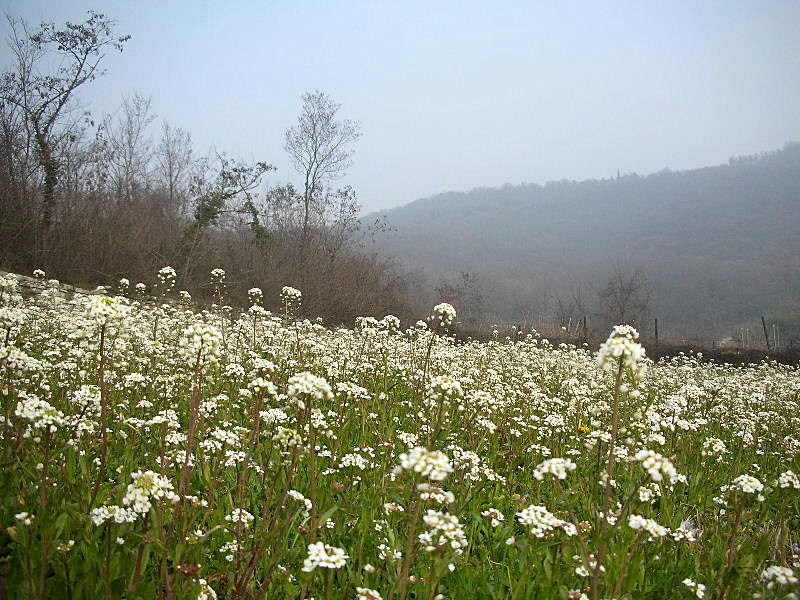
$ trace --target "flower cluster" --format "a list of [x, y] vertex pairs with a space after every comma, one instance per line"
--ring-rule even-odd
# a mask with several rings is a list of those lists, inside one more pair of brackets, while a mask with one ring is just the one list
[[597, 365], [605, 371], [616, 371], [621, 360], [622, 366], [637, 375], [641, 375], [644, 370], [643, 360], [645, 356], [645, 349], [636, 341], [639, 336], [638, 332], [632, 327], [628, 325], [616, 325], [607, 340], [601, 345], [597, 355]]
[[287, 395], [296, 402], [301, 410], [305, 408], [305, 403], [303, 399], [313, 399], [316, 401], [328, 401], [333, 399], [333, 393], [329, 384], [325, 378], [317, 376], [309, 372], [301, 372], [289, 378], [287, 385]]
[[179, 498], [175, 492], [172, 484], [167, 478], [152, 471], [143, 471], [132, 472], [133, 483], [129, 484], [122, 502], [124, 506], [131, 506], [134, 512], [141, 514], [148, 513], [152, 505], [150, 499], [178, 502]]
[[706, 587], [704, 584], [698, 583], [689, 578], [685, 578], [681, 583], [685, 586], [690, 590], [694, 592], [695, 596], [700, 599], [705, 598]]
[[31, 394], [26, 396], [16, 404], [15, 415], [30, 421], [32, 426], [36, 428], [49, 430], [52, 433], [65, 423], [65, 418], [63, 412], [54, 407], [49, 403]]
[[302, 298], [302, 294], [300, 290], [290, 286], [284, 286], [281, 291], [280, 297], [284, 307], [287, 312], [292, 310], [298, 307]]
[[30, 526], [35, 518], [35, 516], [27, 512], [22, 512], [14, 515], [15, 520], [22, 524], [26, 526]]
[[399, 456], [400, 466], [403, 470], [410, 470], [420, 474], [433, 481], [442, 481], [454, 470], [447, 455], [440, 451], [436, 450], [431, 451], [423, 447], [414, 447], [408, 453], [403, 453]]
[[505, 521], [505, 517], [502, 512], [495, 508], [490, 508], [481, 512], [481, 516], [491, 518], [491, 523], [492, 527], [498, 527], [501, 523]]
[[252, 305], [260, 305], [263, 300], [263, 291], [259, 288], [255, 287], [248, 290], [248, 297]]
[[651, 450], [643, 449], [636, 453], [634, 457], [637, 461], [641, 462], [643, 467], [648, 473], [651, 479], [656, 482], [662, 481], [665, 477], [672, 484], [684, 479], [678, 473], [671, 461], [662, 455]]
[[101, 325], [117, 322], [124, 318], [129, 309], [124, 303], [124, 299], [118, 297], [114, 297], [102, 295], [96, 295], [91, 297], [87, 303], [86, 309], [88, 317]]
[[420, 499], [424, 501], [428, 500], [432, 500], [441, 504], [451, 504], [455, 502], [455, 495], [451, 492], [438, 487], [425, 483], [417, 484], [416, 488], [420, 495]]
[[652, 519], [646, 518], [636, 514], [631, 514], [628, 518], [628, 525], [636, 531], [646, 531], [649, 535], [649, 539], [651, 540], [669, 535], [670, 531], [667, 527], [662, 526]]
[[162, 291], [166, 292], [170, 291], [174, 287], [176, 279], [176, 272], [172, 266], [165, 266], [159, 270], [157, 274]]
[[552, 458], [544, 461], [537, 466], [532, 473], [534, 478], [540, 481], [544, 479], [545, 474], [551, 474], [556, 478], [562, 480], [566, 478], [568, 471], [572, 471], [576, 469], [577, 465], [569, 459], [557, 458]]
[[443, 327], [448, 327], [454, 322], [457, 316], [455, 308], [450, 303], [441, 303], [434, 306], [430, 319], [434, 322], [436, 322]]
[[226, 274], [224, 270], [220, 268], [214, 268], [210, 273], [211, 281], [217, 286], [222, 286], [225, 280]]
[[798, 583], [798, 579], [791, 568], [776, 565], [772, 565], [763, 570], [760, 576], [760, 581], [766, 584], [767, 589], [774, 589], [776, 585], [780, 586], [789, 585], [793, 585]]
[[723, 441], [714, 437], [709, 437], [704, 441], [701, 456], [708, 457], [716, 457], [721, 456], [727, 452], [727, 447]]
[[99, 526], [109, 520], [111, 520], [117, 524], [135, 522], [139, 515], [132, 509], [122, 507], [114, 505], [105, 505], [91, 510], [90, 517], [94, 525]]
[[247, 527], [253, 522], [254, 518], [252, 514], [245, 510], [240, 508], [235, 508], [230, 514], [225, 516], [225, 520], [232, 523], [240, 523]]
[[308, 544], [308, 555], [304, 562], [302, 570], [306, 572], [310, 572], [317, 568], [321, 568], [338, 569], [344, 567], [349, 557], [343, 549], [330, 546], [321, 542]]
[[545, 537], [550, 532], [557, 528], [561, 529], [569, 536], [577, 535], [577, 529], [573, 524], [558, 518], [545, 507], [538, 505], [531, 505], [516, 514], [517, 520], [523, 525], [530, 527], [530, 532], [534, 537], [541, 538]]
[[775, 482], [775, 486], [779, 488], [787, 488], [800, 489], [800, 477], [791, 470], [787, 470], [779, 475]]
[[731, 485], [727, 487], [727, 490], [737, 490], [744, 493], [753, 494], [762, 492], [764, 488], [763, 484], [755, 477], [745, 474], [743, 474], [734, 479]]
[[426, 552], [433, 552], [438, 549], [447, 548], [452, 550], [458, 555], [462, 554], [468, 543], [463, 527], [455, 515], [429, 509], [423, 517], [423, 521], [429, 530], [418, 535], [419, 542], [423, 545]]
[[223, 339], [221, 331], [213, 325], [202, 323], [194, 323], [185, 329], [179, 342], [180, 347], [188, 358], [194, 358], [200, 355], [211, 361], [215, 360], [219, 356]]

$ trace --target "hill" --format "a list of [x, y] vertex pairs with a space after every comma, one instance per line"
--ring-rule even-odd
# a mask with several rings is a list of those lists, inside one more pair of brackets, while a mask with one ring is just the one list
[[602, 180], [566, 181], [476, 189], [469, 192], [447, 192], [364, 218], [367, 222], [383, 216], [392, 228], [376, 241], [380, 252], [396, 256], [407, 265], [421, 266], [440, 291], [460, 289], [473, 313], [489, 319], [515, 321], [553, 313], [571, 303], [577, 319], [581, 310], [600, 318], [595, 296], [615, 271], [644, 273], [648, 282], [651, 316], [658, 316], [665, 329], [677, 337], [730, 335], [762, 314], [777, 316], [796, 314], [800, 300], [800, 144], [790, 144], [780, 151], [730, 159], [729, 164], [677, 172], [666, 170], [648, 176], [630, 175]]

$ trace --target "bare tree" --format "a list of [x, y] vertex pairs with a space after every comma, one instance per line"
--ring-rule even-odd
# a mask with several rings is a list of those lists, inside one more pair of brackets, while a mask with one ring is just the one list
[[485, 303], [484, 294], [484, 285], [479, 276], [464, 271], [453, 281], [444, 281], [434, 289], [440, 298], [456, 306], [462, 322], [471, 325], [477, 325], [480, 319], [484, 314]]
[[155, 117], [151, 112], [151, 99], [137, 94], [124, 99], [121, 113], [115, 123], [109, 116], [103, 121], [107, 144], [108, 175], [115, 194], [118, 199], [130, 200], [137, 192], [149, 188], [151, 173], [152, 141], [148, 134], [149, 127]]
[[[43, 229], [47, 229], [52, 219], [55, 188], [59, 179], [59, 163], [57, 158], [58, 132], [70, 110], [70, 102], [76, 90], [103, 73], [99, 67], [107, 47], [121, 51], [129, 36], [115, 36], [113, 32], [114, 22], [100, 13], [89, 11], [87, 21], [77, 24], [67, 22], [63, 29], [57, 29], [53, 23], [43, 23], [33, 31], [25, 21], [8, 17], [12, 33], [9, 43], [15, 65], [15, 71], [4, 73], [0, 85], [0, 98], [21, 110], [38, 153], [38, 161], [44, 173], [44, 183], [41, 222]], [[59, 65], [54, 69], [47, 69], [52, 64]]]
[[598, 300], [604, 316], [614, 324], [640, 324], [649, 310], [650, 302], [649, 282], [642, 268], [617, 262], [611, 275], [605, 284], [598, 292]]
[[325, 184], [341, 177], [350, 166], [353, 153], [352, 145], [361, 135], [358, 124], [352, 121], [335, 119], [340, 106], [324, 93], [317, 91], [302, 95], [303, 103], [297, 124], [285, 132], [285, 150], [289, 153], [295, 168], [304, 178], [302, 201], [303, 201], [303, 217], [302, 230], [304, 245], [307, 243], [311, 216], [314, 203], [320, 201]]
[[157, 171], [163, 185], [167, 192], [170, 205], [179, 204], [181, 209], [186, 208], [183, 204], [188, 185], [188, 179], [191, 171], [193, 150], [191, 137], [189, 133], [180, 128], [174, 128], [165, 121], [162, 125], [162, 135], [156, 150]]
[[552, 300], [558, 322], [559, 328], [565, 328], [570, 336], [575, 335], [583, 323], [583, 319], [587, 316], [587, 307], [584, 295], [584, 289], [582, 283], [577, 283], [568, 288], [557, 288], [552, 296]]

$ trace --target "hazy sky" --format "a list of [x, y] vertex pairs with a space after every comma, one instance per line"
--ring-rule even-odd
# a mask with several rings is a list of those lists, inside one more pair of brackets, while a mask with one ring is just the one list
[[[718, 164], [735, 155], [777, 149], [790, 140], [800, 140], [800, 2], [769, 1], [609, 2], [473, 2], [366, 2], [107, 0], [0, 0], [4, 12], [32, 21], [80, 21], [90, 8], [117, 19], [117, 32], [133, 35], [122, 54], [110, 54], [105, 62], [108, 74], [84, 90], [81, 98], [98, 114], [115, 110], [124, 96], [137, 92], [151, 96], [156, 115], [190, 131], [201, 151], [213, 146], [239, 158], [268, 161], [278, 167], [270, 182], [297, 181], [283, 149], [283, 132], [296, 121], [302, 92], [320, 89], [342, 104], [341, 115], [361, 123], [363, 134], [345, 182], [355, 186], [365, 210], [391, 207], [442, 191], [525, 182], [608, 177], [619, 171], [645, 173]], [[8, 50], [3, 46], [1, 63], [8, 65]]]

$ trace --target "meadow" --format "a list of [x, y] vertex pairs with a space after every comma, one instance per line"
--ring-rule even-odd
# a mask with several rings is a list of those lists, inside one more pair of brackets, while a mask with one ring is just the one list
[[174, 271], [165, 267], [151, 290], [122, 281], [112, 295], [68, 295], [41, 274], [42, 291], [23, 297], [15, 275], [0, 278], [0, 397], [2, 401], [2, 471], [0, 475], [0, 577], [11, 599], [354, 599], [361, 600], [520, 599], [797, 598], [800, 560], [800, 375], [797, 367], [768, 363], [735, 367], [688, 355], [651, 362], [632, 327], [617, 326], [600, 348], [553, 346], [532, 331], [484, 342], [457, 342], [448, 332], [458, 315], [449, 304], [436, 305], [428, 319], [405, 327], [394, 317], [362, 318], [350, 329], [295, 318], [303, 293], [284, 287], [280, 310], [266, 311], [260, 290], [250, 290], [252, 306], [244, 311], [225, 305], [225, 272], [212, 271], [217, 301], [205, 311], [193, 306], [187, 293], [176, 293]]

